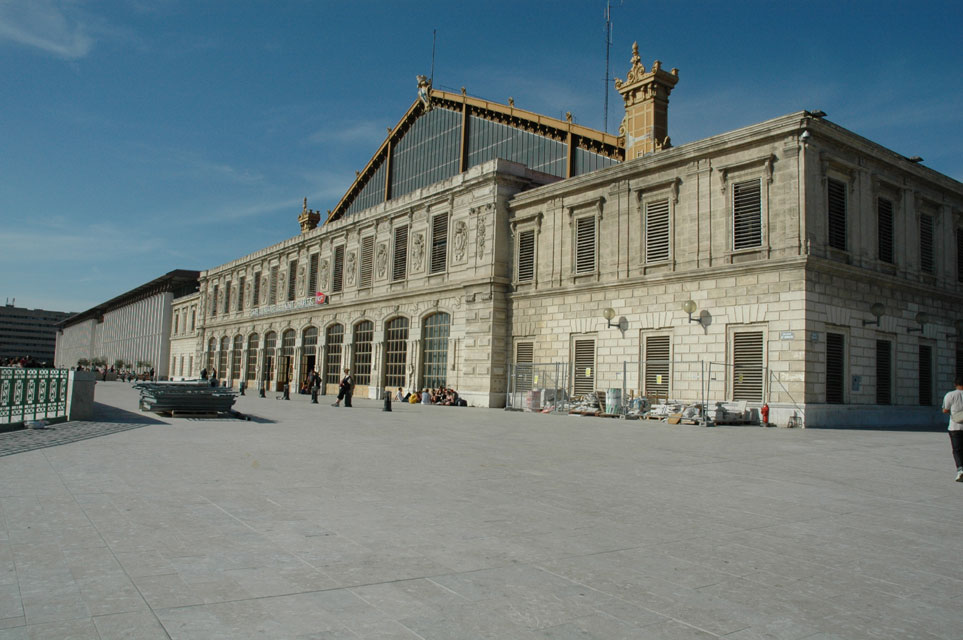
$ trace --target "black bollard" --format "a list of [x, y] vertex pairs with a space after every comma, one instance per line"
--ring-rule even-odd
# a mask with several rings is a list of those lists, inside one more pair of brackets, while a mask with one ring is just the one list
[[290, 391], [289, 393], [290, 386], [287, 382], [284, 386], [283, 392], [283, 396], [282, 396], [284, 400], [290, 400]]
[[312, 388], [311, 396], [311, 398], [312, 396], [311, 403], [316, 404], [318, 404], [318, 388], [315, 384]]
[[384, 401], [383, 412], [392, 412], [391, 403], [391, 394], [389, 390], [384, 391]]
[[262, 384], [259, 389], [259, 396], [260, 398], [264, 398], [266, 397], [265, 393], [265, 389], [263, 385], [264, 384]]
[[242, 380], [239, 384], [239, 392], [241, 396], [245, 396], [246, 382]]

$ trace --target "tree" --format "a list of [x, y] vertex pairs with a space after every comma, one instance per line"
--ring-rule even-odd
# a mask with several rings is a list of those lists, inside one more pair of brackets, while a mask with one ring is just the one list
[[103, 356], [99, 356], [92, 359], [90, 364], [95, 367], [104, 367], [107, 363], [107, 359]]
[[80, 367], [86, 367], [90, 366], [91, 363], [89, 359], [85, 358], [80, 358], [77, 362], [77, 366]]
[[120, 370], [124, 369], [127, 365], [123, 359], [119, 359], [115, 360], [114, 365], [115, 369]]

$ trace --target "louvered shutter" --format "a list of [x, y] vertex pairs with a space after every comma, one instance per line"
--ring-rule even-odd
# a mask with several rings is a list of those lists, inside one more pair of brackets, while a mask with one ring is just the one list
[[212, 295], [210, 307], [210, 316], [216, 316], [217, 314], [218, 297], [219, 287], [218, 285], [214, 285]]
[[827, 179], [828, 234], [829, 247], [845, 251], [847, 247], [846, 231], [847, 227], [847, 206], [846, 193], [847, 187], [845, 183], [831, 179]]
[[595, 217], [581, 217], [576, 222], [576, 273], [592, 273], [595, 269]]
[[920, 215], [920, 251], [921, 271], [930, 274], [934, 273], [935, 268], [934, 247], [934, 218], [930, 215]]
[[317, 293], [318, 289], [319, 254], [315, 253], [310, 256], [309, 265], [309, 274], [308, 295], [313, 296]]
[[576, 395], [590, 393], [595, 390], [595, 339], [576, 339], [574, 342], [574, 363], [573, 390]]
[[294, 261], [290, 261], [288, 270], [287, 293], [287, 301], [293, 301], [296, 297], [296, 279], [298, 264], [296, 260]]
[[238, 290], [238, 298], [237, 311], [243, 311], [245, 304], [245, 299], [246, 277], [241, 275], [239, 279]]
[[272, 266], [271, 269], [269, 287], [269, 298], [268, 303], [273, 304], [277, 303], [277, 289], [279, 273], [279, 266]]
[[230, 311], [231, 281], [225, 281], [224, 292], [223, 313], [228, 314]]
[[252, 307], [256, 307], [260, 305], [261, 279], [261, 272], [257, 271], [253, 273], [252, 294]]
[[528, 282], [534, 280], [535, 251], [535, 237], [534, 230], [527, 230], [519, 233], [518, 244], [518, 265], [517, 280], [520, 282]]
[[894, 262], [893, 238], [893, 204], [890, 200], [883, 198], [878, 198], [877, 203], [878, 233], [878, 255], [880, 261], [891, 264]]
[[742, 400], [760, 403], [763, 399], [764, 377], [764, 332], [739, 332], [733, 334], [733, 400]]
[[886, 405], [891, 404], [892, 368], [892, 350], [890, 341], [882, 340], [876, 340], [876, 400], [877, 404]]
[[361, 248], [359, 286], [364, 287], [368, 287], [372, 285], [373, 263], [373, 258], [374, 236], [368, 236], [362, 239]]
[[668, 260], [669, 256], [669, 203], [667, 199], [662, 201], [647, 203], [645, 209], [646, 263]]
[[432, 237], [431, 258], [430, 273], [437, 273], [445, 271], [447, 259], [448, 213], [442, 213], [434, 216], [432, 220]]
[[393, 281], [403, 280], [406, 276], [408, 232], [408, 224], [395, 228], [394, 235], [394, 243], [392, 277]]
[[933, 404], [932, 383], [932, 347], [929, 345], [919, 345], [918, 381], [919, 395], [919, 404], [922, 406], [929, 406]]
[[734, 250], [758, 247], [762, 245], [761, 194], [760, 179], [733, 184], [733, 246]]
[[533, 385], [533, 342], [516, 342], [515, 363], [515, 372], [516, 380], [515, 387], [517, 391], [527, 391], [531, 389]]
[[845, 365], [844, 335], [835, 333], [827, 333], [826, 362], [826, 403], [842, 403], [844, 399], [844, 377]]
[[335, 248], [333, 272], [331, 288], [332, 292], [341, 292], [343, 288], [344, 252], [346, 248], [342, 245]]
[[645, 394], [653, 394], [664, 398], [668, 398], [669, 388], [670, 364], [670, 336], [647, 336], [645, 340]]

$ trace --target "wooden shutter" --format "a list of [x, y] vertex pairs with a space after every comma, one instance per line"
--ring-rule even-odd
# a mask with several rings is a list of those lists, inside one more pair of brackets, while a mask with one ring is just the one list
[[517, 280], [520, 282], [528, 282], [534, 280], [535, 251], [535, 235], [534, 230], [527, 230], [519, 233], [518, 240], [518, 263]]
[[892, 349], [890, 341], [882, 340], [876, 340], [876, 400], [877, 404], [886, 405], [891, 404], [892, 400], [891, 394], [892, 380]]
[[847, 240], [846, 236], [847, 222], [847, 184], [836, 180], [828, 179], [827, 184], [828, 240], [830, 247], [841, 250], [847, 250]]
[[296, 297], [296, 282], [298, 263], [296, 260], [290, 261], [287, 278], [287, 301], [293, 301]]
[[447, 249], [448, 217], [448, 213], [441, 213], [434, 216], [432, 220], [432, 239], [431, 256], [430, 273], [439, 273], [445, 270], [447, 262]]
[[577, 219], [576, 224], [576, 262], [575, 269], [576, 273], [591, 273], [595, 271], [595, 218], [591, 216], [587, 216]]
[[733, 249], [737, 250], [762, 246], [762, 238], [761, 188], [759, 179], [733, 184]]
[[576, 339], [573, 346], [574, 350], [574, 359], [573, 391], [575, 395], [595, 392], [595, 339]]
[[272, 266], [271, 269], [269, 287], [269, 304], [275, 304], [277, 301], [277, 290], [279, 270], [279, 266]]
[[933, 404], [932, 383], [932, 346], [920, 344], [919, 349], [918, 380], [919, 396], [919, 404], [922, 406], [929, 406]]
[[934, 218], [930, 215], [924, 214], [920, 216], [920, 257], [921, 271], [930, 274], [934, 273], [935, 269], [934, 246]]
[[764, 363], [764, 334], [760, 331], [733, 333], [733, 400], [743, 400], [755, 402], [761, 402], [763, 398], [765, 376]]
[[827, 403], [844, 403], [845, 354], [843, 334], [827, 333], [826, 338], [827, 345], [826, 350], [826, 371], [825, 378]]
[[333, 275], [331, 288], [332, 292], [341, 292], [343, 288], [344, 251], [345, 249], [344, 244], [335, 248], [333, 272]]
[[314, 296], [317, 292], [318, 286], [319, 254], [315, 253], [310, 256], [309, 263], [308, 290], [307, 295]]
[[651, 262], [663, 261], [669, 259], [669, 204], [668, 200], [657, 201], [645, 204], [645, 229], [646, 245], [645, 262]]
[[890, 200], [883, 198], [877, 198], [877, 205], [878, 231], [878, 259], [883, 262], [891, 264], [894, 262], [893, 237], [893, 204]]
[[645, 341], [645, 363], [644, 390], [645, 394], [654, 394], [667, 399], [669, 392], [670, 366], [670, 335], [662, 336], [646, 336]]
[[361, 246], [359, 286], [364, 287], [370, 287], [372, 283], [373, 265], [373, 258], [374, 236], [367, 236], [362, 239]]
[[533, 388], [533, 342], [517, 342], [515, 350], [515, 391], [527, 391]]
[[394, 229], [394, 242], [392, 278], [393, 281], [403, 280], [406, 276], [408, 237], [408, 225], [403, 225]]

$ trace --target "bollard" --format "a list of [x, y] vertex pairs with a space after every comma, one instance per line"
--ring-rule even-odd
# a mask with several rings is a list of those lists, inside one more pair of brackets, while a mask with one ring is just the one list
[[284, 386], [282, 399], [286, 400], [290, 400], [290, 390], [289, 392], [290, 386], [287, 382]]
[[384, 401], [383, 412], [392, 412], [391, 403], [391, 394], [389, 390], [385, 390], [384, 395]]
[[311, 398], [311, 403], [316, 404], [318, 404], [318, 389], [317, 385], [313, 385], [312, 387]]
[[246, 385], [246, 381], [241, 381], [239, 384], [239, 391], [241, 396], [245, 396]]
[[259, 396], [260, 398], [264, 398], [266, 397], [265, 393], [265, 389], [263, 385], [264, 384], [262, 384], [259, 389]]

